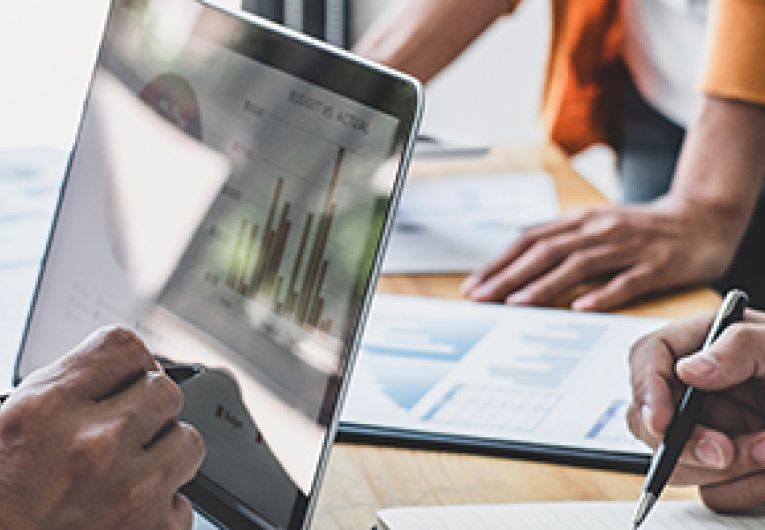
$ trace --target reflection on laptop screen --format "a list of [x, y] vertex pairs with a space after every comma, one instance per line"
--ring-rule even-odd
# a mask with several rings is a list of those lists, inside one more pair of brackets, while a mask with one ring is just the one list
[[288, 529], [304, 510], [312, 488], [368, 281], [396, 176], [395, 159], [401, 154], [399, 119], [241, 53], [243, 34], [232, 18], [187, 0], [115, 2], [84, 116], [20, 364], [21, 376], [47, 363], [102, 324], [123, 323], [136, 328], [156, 353], [170, 361], [202, 364], [207, 371], [183, 385], [186, 398], [182, 417], [201, 429], [209, 453], [197, 481], [253, 519]]

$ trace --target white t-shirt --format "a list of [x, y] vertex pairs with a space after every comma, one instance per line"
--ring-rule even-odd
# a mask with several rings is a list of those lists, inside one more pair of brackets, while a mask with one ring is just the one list
[[706, 51], [706, 34], [709, 5], [709, 0], [623, 0], [625, 23], [625, 59], [628, 68], [641, 94], [664, 115], [681, 126], [687, 127], [698, 111], [701, 101], [701, 94], [698, 87]]

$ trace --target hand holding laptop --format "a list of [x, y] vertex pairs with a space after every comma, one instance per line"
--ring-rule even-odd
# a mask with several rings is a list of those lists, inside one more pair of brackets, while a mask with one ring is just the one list
[[190, 528], [193, 513], [189, 501], [178, 493], [179, 488], [193, 478], [204, 457], [204, 443], [195, 428], [176, 420], [182, 404], [182, 393], [172, 380], [162, 373], [142, 342], [131, 332], [118, 328], [104, 328], [91, 336], [66, 356], [28, 376], [0, 410], [0, 516], [7, 528], [36, 529], [50, 528], [147, 529]]

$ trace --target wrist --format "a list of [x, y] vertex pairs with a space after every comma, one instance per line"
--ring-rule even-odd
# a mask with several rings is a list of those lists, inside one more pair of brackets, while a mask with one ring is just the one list
[[697, 226], [699, 230], [703, 230], [707, 237], [715, 241], [723, 240], [728, 242], [735, 247], [743, 237], [752, 214], [754, 206], [729, 201], [724, 198], [697, 196], [693, 194], [678, 193], [674, 191], [657, 201], [659, 207], [667, 210], [682, 219]]
[[[470, 3], [463, 0], [417, 0], [413, 2], [407, 2], [385, 14], [360, 40], [354, 48], [355, 52], [368, 58], [409, 73], [424, 82], [428, 82], [461, 53], [479, 35], [491, 24], [514, 8], [518, 0], [486, 0]], [[460, 25], [453, 26], [453, 20], [460, 20]]]
[[699, 201], [680, 195], [672, 193], [656, 201], [653, 206], [664, 216], [668, 216], [679, 237], [684, 240], [686, 245], [693, 248], [693, 262], [698, 269], [699, 280], [710, 281], [720, 277], [729, 267], [734, 258], [747, 226], [748, 214], [744, 217], [739, 210], [734, 213], [726, 206], [709, 202]]

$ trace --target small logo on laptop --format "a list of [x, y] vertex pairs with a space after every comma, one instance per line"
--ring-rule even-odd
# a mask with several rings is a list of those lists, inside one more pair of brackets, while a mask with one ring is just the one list
[[230, 412], [222, 405], [218, 404], [215, 410], [215, 415], [216, 417], [225, 421], [233, 428], [238, 430], [241, 429], [243, 424], [242, 421], [235, 416]]
[[[221, 404], [218, 404], [215, 409], [215, 417], [224, 421], [235, 430], [241, 430], [243, 426], [243, 422]], [[259, 430], [256, 430], [254, 440], [256, 444], [261, 445], [265, 442], [264, 438], [262, 434]]]

